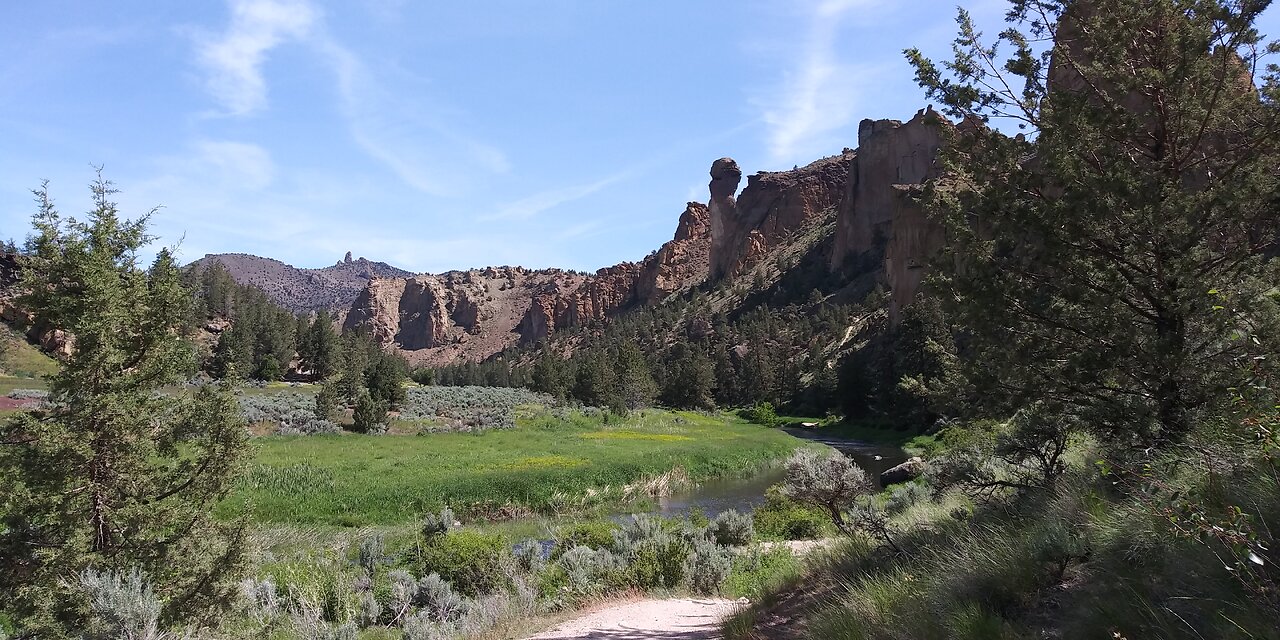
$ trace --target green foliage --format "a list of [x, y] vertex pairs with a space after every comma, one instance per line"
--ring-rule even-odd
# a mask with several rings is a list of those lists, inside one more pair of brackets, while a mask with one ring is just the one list
[[[227, 514], [242, 506], [251, 506], [254, 518], [260, 522], [357, 525], [401, 523], [449, 504], [465, 518], [491, 515], [505, 509], [530, 509], [543, 513], [569, 513], [616, 505], [644, 494], [641, 483], [681, 467], [694, 482], [713, 477], [736, 475], [787, 455], [799, 443], [791, 435], [719, 416], [649, 410], [606, 424], [598, 411], [541, 410], [519, 420], [519, 427], [471, 433], [436, 433], [419, 437], [329, 436], [255, 438], [253, 478], [270, 478], [305, 461], [307, 475], [284, 483], [264, 482], [243, 485], [218, 511]], [[520, 390], [498, 390], [511, 394], [529, 394]], [[309, 407], [300, 409], [310, 418]]]
[[704, 540], [694, 540], [692, 547], [685, 560], [686, 579], [690, 590], [700, 594], [718, 594], [722, 585], [732, 569], [731, 554], [727, 549], [713, 542]]
[[734, 558], [731, 571], [722, 587], [725, 596], [734, 598], [745, 597], [752, 601], [756, 601], [766, 594], [781, 587], [789, 580], [802, 574], [803, 565], [791, 550], [785, 547], [778, 547], [767, 551], [753, 550]]
[[[1101, 0], [1087, 5], [1045, 0], [1020, 0], [1009, 16], [1012, 26], [988, 46], [962, 11], [954, 59], [942, 70], [915, 50], [908, 53], [921, 85], [954, 115], [973, 118], [1008, 117], [1031, 129], [1034, 136], [1011, 138], [980, 128], [953, 135], [943, 157], [948, 177], [929, 192], [926, 206], [946, 227], [948, 245], [938, 262], [936, 290], [947, 291], [945, 311], [967, 337], [963, 384], [938, 390], [954, 398], [956, 390], [981, 400], [985, 409], [1009, 416], [1034, 399], [1049, 402], [1104, 438], [1136, 451], [1182, 442], [1205, 412], [1213, 413], [1230, 389], [1247, 386], [1276, 351], [1275, 336], [1260, 331], [1263, 294], [1277, 281], [1272, 255], [1280, 223], [1275, 207], [1280, 156], [1280, 95], [1276, 69], [1261, 62], [1267, 49], [1253, 23], [1267, 3]], [[1057, 32], [1059, 45], [1041, 52], [1030, 43]], [[1250, 69], [1260, 69], [1261, 91], [1251, 86]], [[1008, 52], [1007, 63], [996, 57], [996, 48]]]
[[315, 409], [314, 414], [317, 419], [333, 421], [337, 417], [338, 411], [338, 396], [337, 391], [334, 385], [330, 383], [323, 383], [315, 396]]
[[754, 539], [754, 527], [753, 518], [750, 513], [743, 514], [731, 509], [719, 514], [710, 522], [706, 529], [708, 536], [717, 544], [723, 546], [743, 546], [748, 544]]
[[577, 546], [586, 547], [592, 549], [604, 549], [613, 545], [614, 533], [618, 528], [617, 524], [608, 520], [591, 520], [578, 522], [560, 528], [556, 533], [556, 542], [551, 551], [551, 558], [556, 559], [570, 549]]
[[673, 588], [683, 583], [688, 575], [686, 560], [693, 548], [692, 537], [667, 529], [661, 519], [639, 514], [623, 524], [614, 534], [613, 549], [626, 567], [625, 572], [627, 584], [644, 589], [655, 588]]
[[505, 539], [499, 536], [464, 529], [424, 540], [419, 550], [417, 562], [421, 574], [436, 573], [460, 592], [469, 595], [488, 593], [499, 587], [504, 579], [501, 567], [504, 558], [510, 555], [510, 549]]
[[767, 490], [765, 502], [753, 511], [753, 522], [755, 531], [760, 537], [772, 540], [807, 540], [824, 538], [834, 532], [834, 527], [829, 516], [819, 508], [808, 506], [782, 495], [780, 487], [776, 486]]
[[353, 430], [357, 433], [367, 434], [385, 431], [387, 423], [387, 416], [388, 406], [383, 400], [376, 398], [366, 389], [360, 388], [357, 395], [353, 415]]
[[274, 380], [282, 378], [294, 356], [297, 337], [295, 319], [289, 312], [277, 306], [257, 287], [236, 283], [222, 263], [215, 261], [200, 271], [186, 274], [185, 281], [195, 290], [195, 301], [190, 315], [194, 324], [203, 324], [207, 319], [220, 318], [229, 320], [232, 326], [220, 334], [208, 366], [209, 371], [217, 378], [235, 377]]
[[751, 407], [740, 411], [740, 415], [745, 419], [757, 424], [770, 427], [775, 427], [779, 425], [780, 421], [773, 404], [767, 401], [759, 401]]
[[852, 535], [855, 530], [854, 525], [846, 520], [846, 512], [853, 507], [858, 499], [871, 493], [872, 485], [865, 471], [840, 452], [833, 450], [821, 454], [809, 449], [802, 449], [795, 452], [786, 464], [786, 477], [780, 488], [781, 494], [787, 498], [822, 510], [842, 534]]
[[75, 336], [75, 350], [50, 382], [49, 407], [9, 419], [0, 428], [0, 480], [6, 488], [0, 500], [0, 595], [24, 632], [54, 639], [86, 627], [92, 604], [69, 578], [91, 567], [100, 572], [138, 571], [162, 599], [161, 623], [205, 620], [231, 602], [244, 560], [243, 527], [212, 521], [209, 511], [231, 491], [246, 452], [246, 430], [230, 389], [209, 384], [196, 390], [161, 394], [160, 389], [190, 375], [194, 368], [194, 350], [179, 337], [192, 302], [170, 253], [162, 249], [148, 270], [138, 266], [138, 253], [148, 242], [146, 216], [134, 221], [122, 220], [110, 198], [115, 189], [100, 177], [92, 186], [94, 207], [84, 220], [62, 219], [43, 187], [36, 192], [39, 209], [23, 284], [28, 293], [20, 302], [41, 321]]

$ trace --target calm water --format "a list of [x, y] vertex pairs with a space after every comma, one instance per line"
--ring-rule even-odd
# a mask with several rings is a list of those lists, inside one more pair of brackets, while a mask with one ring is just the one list
[[[780, 466], [746, 478], [712, 480], [703, 483], [693, 490], [659, 499], [658, 508], [653, 511], [665, 516], [680, 516], [698, 508], [710, 517], [731, 508], [744, 513], [763, 503], [766, 490], [783, 479], [785, 472]], [[902, 449], [890, 446], [874, 445], [848, 440], [824, 438], [810, 431], [802, 429], [787, 429], [793, 436], [826, 444], [840, 451], [852, 459], [870, 475], [875, 485], [879, 489], [879, 473], [905, 461], [908, 457]]]

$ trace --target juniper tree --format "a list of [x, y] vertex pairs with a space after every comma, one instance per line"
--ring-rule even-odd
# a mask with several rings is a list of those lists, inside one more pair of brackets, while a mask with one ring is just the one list
[[140, 267], [139, 251], [153, 240], [147, 233], [149, 214], [135, 220], [122, 219], [111, 197], [115, 189], [100, 176], [91, 186], [94, 207], [82, 221], [58, 214], [45, 186], [35, 191], [38, 209], [22, 284], [26, 293], [19, 302], [50, 327], [74, 337], [74, 347], [50, 382], [50, 405], [45, 409], [11, 418], [0, 429], [0, 604], [18, 619], [20, 637], [61, 638], [84, 630], [90, 610], [86, 595], [76, 587], [76, 576], [87, 570], [122, 574], [139, 569], [163, 603], [162, 622], [198, 620], [231, 601], [244, 560], [244, 526], [214, 521], [210, 510], [228, 493], [245, 457], [247, 431], [229, 389], [211, 384], [193, 392], [161, 391], [195, 369], [195, 351], [179, 333], [192, 301], [170, 252], [162, 249], [149, 268]]
[[[1096, 429], [1114, 443], [1142, 447], [1179, 442], [1228, 389], [1247, 384], [1274, 348], [1257, 330], [1259, 296], [1275, 283], [1271, 253], [1278, 237], [1277, 167], [1280, 162], [1280, 128], [1275, 67], [1263, 63], [1268, 51], [1253, 25], [1270, 0], [1012, 0], [1008, 29], [989, 45], [962, 10], [954, 59], [939, 67], [915, 50], [906, 51], [921, 86], [964, 124], [952, 132], [943, 159], [946, 177], [927, 194], [927, 206], [946, 227], [947, 243], [933, 290], [945, 293], [947, 315], [961, 327], [969, 369], [963, 389], [977, 391], [1005, 416], [1035, 400]], [[1028, 134], [1008, 138], [985, 127], [990, 120], [1016, 124]]]

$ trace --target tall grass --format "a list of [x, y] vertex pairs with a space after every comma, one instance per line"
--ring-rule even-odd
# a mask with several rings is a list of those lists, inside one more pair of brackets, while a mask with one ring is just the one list
[[668, 493], [703, 479], [746, 473], [785, 456], [801, 442], [784, 433], [753, 425], [732, 417], [650, 410], [622, 419], [607, 414], [547, 412], [521, 419], [518, 428], [477, 433], [448, 433], [411, 437], [362, 436], [357, 435], [257, 438], [254, 464], [234, 495], [219, 508], [227, 516], [246, 508], [257, 522], [358, 526], [404, 522], [447, 505], [469, 519], [493, 514], [560, 513]]

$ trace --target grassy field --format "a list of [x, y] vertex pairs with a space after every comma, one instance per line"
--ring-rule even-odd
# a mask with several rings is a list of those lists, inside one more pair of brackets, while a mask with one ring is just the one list
[[746, 473], [787, 455], [800, 441], [780, 431], [746, 423], [735, 417], [649, 410], [624, 418], [548, 412], [519, 420], [517, 428], [476, 433], [447, 433], [416, 436], [363, 436], [355, 435], [268, 437], [255, 439], [256, 454], [243, 485], [219, 510], [225, 516], [246, 508], [256, 522], [358, 526], [407, 522], [447, 504], [464, 516], [504, 516], [571, 511], [621, 500], [628, 485], [632, 497], [646, 493], [637, 485], [658, 480], [678, 467], [692, 480]]
[[0, 376], [19, 378], [37, 378], [57, 372], [57, 362], [29, 343], [20, 335], [7, 325], [0, 323]]

